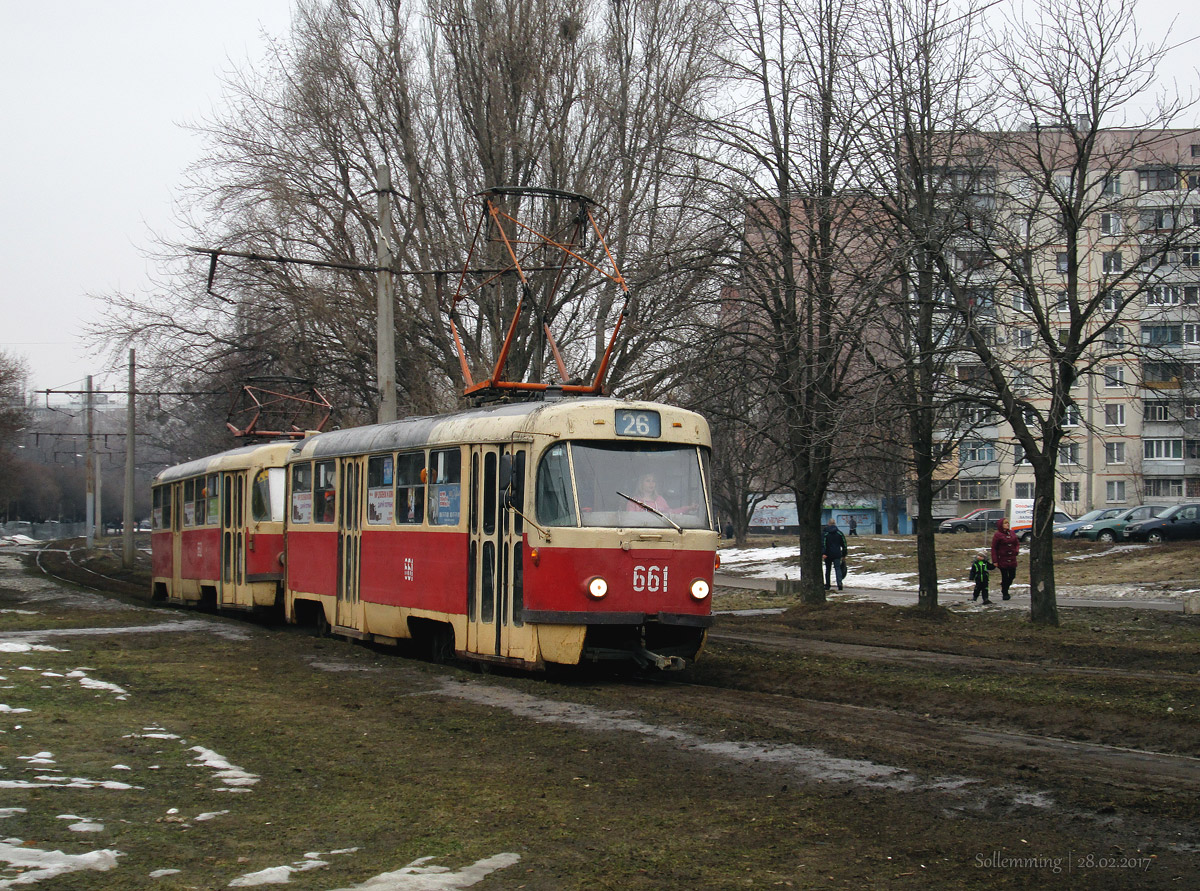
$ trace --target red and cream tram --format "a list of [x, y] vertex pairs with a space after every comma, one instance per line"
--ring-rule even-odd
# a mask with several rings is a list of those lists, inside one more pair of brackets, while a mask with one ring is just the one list
[[[594, 660], [627, 659], [662, 668], [677, 668], [700, 653], [711, 618], [710, 597], [717, 539], [708, 494], [709, 427], [700, 415], [666, 405], [601, 398], [549, 398], [318, 434], [296, 443], [286, 458], [286, 571], [282, 604], [288, 621], [328, 626], [335, 634], [384, 642], [417, 637], [437, 652], [533, 668]], [[161, 473], [155, 488], [174, 487], [179, 499], [215, 474], [219, 469], [196, 461]], [[178, 599], [195, 602], [207, 586], [216, 590], [218, 606], [227, 605], [221, 581], [185, 579]], [[187, 546], [178, 541], [189, 527], [166, 522], [174, 534], [155, 537], [155, 591], [159, 591], [159, 551]], [[263, 446], [258, 452], [238, 450], [208, 460], [225, 463], [258, 454], [277, 470], [280, 446]], [[225, 518], [225, 507], [206, 508], [205, 521]]]
[[183, 604], [246, 609], [276, 606], [282, 591], [285, 536], [284, 516], [286, 472], [282, 466], [295, 443], [282, 442], [244, 447], [172, 467], [158, 474], [152, 484], [152, 598]]

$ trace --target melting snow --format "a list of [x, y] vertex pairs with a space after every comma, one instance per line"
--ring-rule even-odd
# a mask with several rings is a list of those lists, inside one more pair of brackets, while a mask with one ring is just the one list
[[[212, 750], [199, 746], [192, 746], [190, 750], [199, 754], [193, 761], [216, 771], [215, 776], [228, 787], [241, 787], [253, 785], [260, 781], [260, 777], [232, 764], [222, 756]], [[216, 791], [250, 791], [247, 789], [233, 788], [231, 789], [221, 789]]]
[[20, 874], [14, 878], [0, 880], [0, 889], [30, 884], [73, 872], [86, 871], [106, 871], [115, 867], [121, 852], [107, 849], [76, 855], [66, 854], [60, 850], [49, 851], [25, 846], [19, 839], [10, 839], [0, 842], [0, 860], [10, 864], [10, 869], [18, 870]]

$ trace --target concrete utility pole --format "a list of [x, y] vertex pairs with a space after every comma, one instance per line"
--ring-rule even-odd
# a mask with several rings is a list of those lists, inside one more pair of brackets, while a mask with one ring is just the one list
[[86, 545], [90, 550], [95, 544], [95, 528], [94, 515], [95, 503], [94, 499], [96, 488], [94, 456], [93, 382], [93, 377], [89, 374], [86, 379], [85, 411], [86, 415], [86, 452], [85, 457], [86, 479], [85, 508], [86, 534]]
[[377, 188], [379, 220], [377, 242], [377, 307], [377, 378], [380, 397], [377, 421], [382, 423], [396, 420], [398, 411], [395, 372], [395, 334], [390, 242], [391, 238], [391, 221], [390, 217], [391, 189], [390, 171], [386, 165], [380, 164], [377, 168]]
[[135, 397], [135, 350], [129, 349], [126, 437], [126, 451], [123, 520], [123, 567], [130, 570], [133, 566], [135, 559], [134, 534], [135, 454], [135, 418], [136, 414]]

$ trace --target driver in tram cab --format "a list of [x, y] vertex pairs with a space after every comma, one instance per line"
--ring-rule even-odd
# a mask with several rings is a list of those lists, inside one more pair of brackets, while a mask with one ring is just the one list
[[[654, 473], [646, 473], [641, 476], [634, 498], [648, 506], [664, 513], [670, 509], [668, 503], [657, 491], [657, 481]], [[634, 506], [642, 509], [638, 504]]]

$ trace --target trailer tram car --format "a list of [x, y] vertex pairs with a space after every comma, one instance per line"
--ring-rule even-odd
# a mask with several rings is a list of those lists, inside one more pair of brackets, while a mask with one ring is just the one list
[[240, 448], [172, 467], [158, 473], [152, 484], [152, 599], [176, 604], [247, 610], [273, 608], [281, 602], [284, 576], [285, 516], [285, 461], [295, 443], [286, 441]]
[[[325, 624], [336, 634], [385, 642], [417, 637], [434, 652], [531, 668], [621, 658], [660, 668], [678, 668], [699, 655], [711, 620], [710, 597], [717, 539], [707, 495], [709, 432], [702, 416], [665, 405], [607, 399], [550, 399], [317, 434], [297, 444], [287, 461], [289, 506], [285, 613], [289, 621]], [[657, 490], [652, 499], [639, 489], [648, 476]]]

